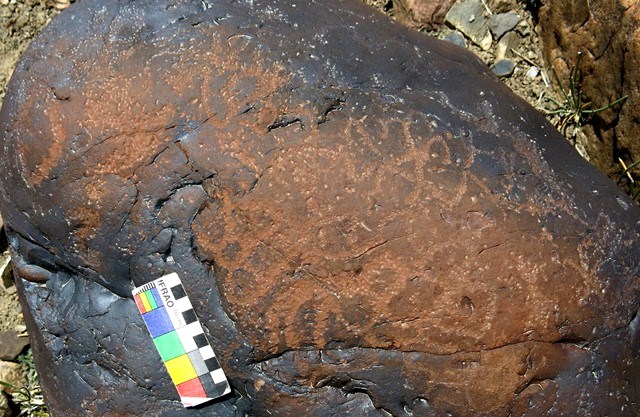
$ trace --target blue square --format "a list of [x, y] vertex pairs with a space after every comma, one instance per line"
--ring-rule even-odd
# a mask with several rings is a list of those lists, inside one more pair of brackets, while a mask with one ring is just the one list
[[160, 307], [142, 315], [152, 337], [154, 338], [174, 330], [173, 324], [171, 322], [170, 318], [167, 313], [165, 307]]
[[157, 306], [163, 306], [164, 304], [164, 302], [157, 289], [155, 287], [151, 289], [151, 292], [156, 302]]

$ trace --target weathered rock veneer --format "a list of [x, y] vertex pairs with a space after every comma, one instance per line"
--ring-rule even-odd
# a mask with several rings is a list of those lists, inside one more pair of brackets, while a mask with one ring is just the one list
[[624, 103], [594, 116], [589, 124], [582, 128], [588, 139], [585, 145], [591, 161], [605, 172], [616, 173], [622, 170], [617, 158], [622, 158], [627, 165], [640, 159], [640, 123], [640, 108], [638, 104], [640, 97], [640, 3], [632, 0], [609, 1], [605, 0], [583, 0], [571, 1], [559, 0], [544, 2], [539, 12], [540, 19], [538, 27], [543, 43], [547, 61], [554, 69], [567, 88], [569, 73], [577, 63], [578, 54], [583, 54], [580, 67], [582, 78], [580, 89], [585, 101], [593, 101], [592, 109], [600, 108], [621, 97], [629, 96]]
[[[402, 28], [357, 1], [219, 1], [80, 2], [51, 23], [32, 46], [16, 70], [0, 117], [2, 207], [42, 385], [54, 416], [389, 416], [637, 416], [639, 398], [638, 317], [640, 254], [637, 247], [639, 209], [602, 174], [582, 160], [538, 113], [507, 90], [476, 57], [457, 47]], [[229, 397], [196, 409], [183, 409], [129, 295], [132, 288], [173, 270], [179, 273], [235, 391]]]

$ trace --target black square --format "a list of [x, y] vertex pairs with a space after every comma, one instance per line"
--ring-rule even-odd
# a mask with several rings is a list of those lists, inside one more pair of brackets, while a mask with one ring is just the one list
[[220, 368], [219, 362], [218, 361], [216, 357], [214, 357], [205, 360], [205, 364], [209, 371], [211, 372], [216, 370]]
[[193, 337], [193, 339], [196, 344], [198, 348], [201, 348], [208, 345], [208, 342], [204, 334], [202, 333]]
[[215, 383], [209, 373], [199, 376], [200, 382], [201, 382], [206, 395], [210, 398], [216, 398], [224, 393], [228, 386], [228, 382]]
[[208, 397], [212, 397], [215, 392], [215, 384], [209, 372], [205, 374], [199, 376], [200, 382], [201, 382], [205, 392]]
[[180, 299], [186, 297], [186, 294], [182, 285], [177, 285], [175, 286], [170, 288], [171, 291], [175, 299]]
[[212, 396], [213, 397], [217, 397], [222, 395], [227, 389], [229, 385], [228, 386], [228, 382], [224, 381], [225, 382], [216, 383], [215, 386], [215, 390]]
[[184, 311], [182, 314], [186, 324], [189, 324], [197, 321], [197, 318], [195, 313], [193, 309], [191, 309]]

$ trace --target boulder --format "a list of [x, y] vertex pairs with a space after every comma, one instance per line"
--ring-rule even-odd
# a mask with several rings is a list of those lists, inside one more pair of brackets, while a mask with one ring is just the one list
[[578, 54], [582, 53], [580, 69], [582, 74], [581, 90], [585, 101], [591, 101], [593, 109], [601, 108], [625, 95], [630, 96], [623, 104], [595, 115], [583, 129], [588, 139], [585, 145], [591, 161], [607, 173], [620, 172], [619, 156], [628, 164], [640, 159], [640, 143], [637, 139], [640, 134], [640, 127], [637, 122], [640, 117], [640, 107], [636, 105], [640, 97], [638, 86], [640, 82], [639, 58], [640, 42], [640, 3], [631, 1], [580, 0], [578, 1], [560, 0], [544, 2], [538, 13], [539, 18], [538, 29], [543, 43], [546, 60], [567, 88], [569, 73], [577, 63]]
[[[640, 209], [601, 173], [584, 161], [539, 113], [509, 91], [475, 56], [459, 47], [403, 28], [357, 0], [218, 1], [77, 2], [52, 22], [32, 45], [14, 72], [0, 117], [0, 199], [30, 339], [45, 395], [53, 415], [94, 416], [549, 416], [639, 415], [638, 317], [640, 252], [637, 248]], [[233, 389], [230, 395], [195, 408], [184, 408], [138, 312], [130, 290], [170, 272], [177, 272]]]

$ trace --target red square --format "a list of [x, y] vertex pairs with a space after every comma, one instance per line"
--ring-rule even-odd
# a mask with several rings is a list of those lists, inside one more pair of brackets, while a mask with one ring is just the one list
[[198, 378], [195, 378], [180, 384], [176, 386], [180, 396], [185, 397], [207, 398], [206, 394], [203, 387]]
[[140, 298], [139, 294], [134, 295], [134, 299], [139, 310], [141, 314], [146, 312], [146, 310]]

